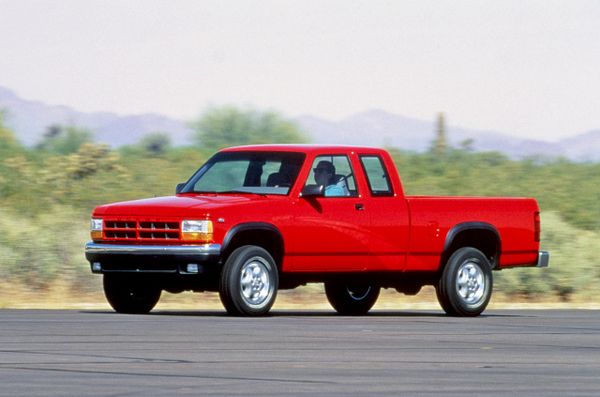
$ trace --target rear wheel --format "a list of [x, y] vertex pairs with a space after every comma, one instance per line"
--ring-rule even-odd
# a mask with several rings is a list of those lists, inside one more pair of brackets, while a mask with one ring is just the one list
[[119, 313], [138, 314], [144, 314], [149, 312], [156, 306], [161, 294], [161, 289], [148, 280], [137, 277], [109, 274], [105, 274], [103, 280], [103, 285], [106, 298], [109, 303], [114, 310]]
[[436, 293], [440, 304], [445, 312], [450, 315], [466, 317], [478, 316], [485, 310], [491, 298], [493, 286], [491, 267], [485, 255], [477, 249], [469, 247], [459, 248], [450, 258], [436, 287]]
[[270, 254], [263, 248], [256, 246], [249, 245], [240, 247], [232, 252], [222, 269], [219, 292], [221, 300], [228, 313], [233, 315], [252, 316], [264, 315], [270, 310], [275, 300], [278, 287], [278, 272], [275, 262]]
[[342, 315], [364, 315], [371, 309], [377, 300], [380, 292], [380, 287], [368, 284], [360, 283], [325, 282], [325, 290], [328, 301], [337, 312]]

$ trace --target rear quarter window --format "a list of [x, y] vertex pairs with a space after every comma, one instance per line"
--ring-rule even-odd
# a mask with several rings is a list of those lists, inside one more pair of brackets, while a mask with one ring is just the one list
[[381, 158], [376, 155], [360, 155], [360, 159], [364, 172], [366, 176], [370, 191], [372, 196], [378, 197], [387, 196], [393, 196], [393, 191], [391, 185], [389, 176]]

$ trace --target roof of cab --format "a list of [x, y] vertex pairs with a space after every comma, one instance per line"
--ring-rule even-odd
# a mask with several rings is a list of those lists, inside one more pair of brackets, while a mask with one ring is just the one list
[[250, 145], [230, 147], [219, 150], [228, 152], [235, 151], [266, 151], [279, 152], [283, 151], [309, 153], [323, 153], [327, 154], [334, 153], [340, 153], [359, 152], [367, 154], [370, 153], [378, 153], [384, 150], [379, 148], [363, 146], [341, 145], [306, 144], [259, 144], [255, 145]]

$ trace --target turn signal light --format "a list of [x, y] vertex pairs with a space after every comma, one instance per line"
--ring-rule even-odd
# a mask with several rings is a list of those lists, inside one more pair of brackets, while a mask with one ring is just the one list
[[181, 238], [183, 241], [196, 242], [213, 242], [213, 226], [212, 221], [206, 220], [183, 220], [181, 226]]
[[91, 239], [94, 240], [102, 240], [103, 221], [102, 219], [92, 218], [90, 221], [90, 231]]

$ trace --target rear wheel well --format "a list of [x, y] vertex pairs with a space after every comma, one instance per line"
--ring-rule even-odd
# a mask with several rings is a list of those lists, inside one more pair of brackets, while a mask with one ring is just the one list
[[461, 230], [455, 233], [449, 241], [447, 241], [441, 260], [440, 270], [442, 270], [450, 257], [456, 250], [465, 247], [471, 247], [479, 250], [484, 254], [493, 268], [497, 267], [499, 262], [500, 246], [500, 240], [497, 231], [493, 228], [488, 227], [484, 228], [470, 228]]

